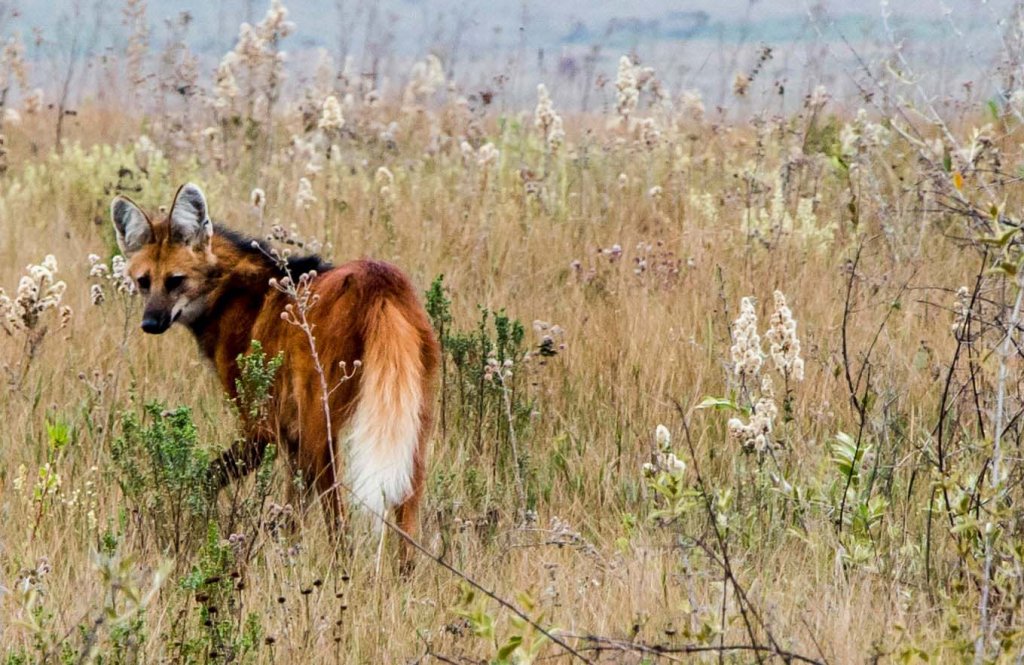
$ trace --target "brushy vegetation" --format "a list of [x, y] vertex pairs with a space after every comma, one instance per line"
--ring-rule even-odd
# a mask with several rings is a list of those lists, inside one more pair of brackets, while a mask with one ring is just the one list
[[[286, 95], [280, 44], [291, 28], [277, 3], [259, 25], [245, 27], [209, 81], [181, 42], [156, 57], [143, 48], [145, 4], [129, 1], [126, 22], [138, 29], [104, 81], [104, 94], [66, 114], [66, 97], [50, 108], [29, 90], [6, 108], [0, 184], [0, 421], [0, 639], [6, 663], [53, 662], [657, 662], [699, 657], [734, 662], [1017, 662], [1024, 647], [1024, 492], [1021, 321], [1024, 239], [1020, 232], [1023, 90], [1012, 58], [995, 73], [1007, 82], [1007, 101], [936, 107], [890, 63], [865, 64], [863, 109], [818, 87], [792, 114], [757, 112], [746, 94], [763, 61], [735, 79], [738, 113], [706, 109], [697, 93], [665, 90], [655, 73], [624, 56], [606, 89], [607, 115], [562, 115], [543, 86], [534, 112], [498, 111], [491, 95], [449, 84], [440, 60], [428, 56], [396, 90], [324, 63]], [[239, 404], [227, 400], [184, 329], [147, 338], [107, 221], [110, 197], [121, 192], [155, 208], [187, 179], [203, 184], [216, 219], [294, 252], [316, 250], [336, 261], [370, 254], [403, 265], [421, 287], [445, 355], [420, 541], [428, 552], [406, 576], [398, 570], [393, 532], [380, 539], [357, 520], [344, 543], [331, 540], [317, 505], [290, 505], [292, 473], [271, 451], [248, 481], [214, 495], [205, 474], [209, 461], [237, 438], [239, 418], [259, 418], [280, 359], [255, 348], [243, 358]], [[18, 41], [3, 50], [3, 89], [26, 85]]]

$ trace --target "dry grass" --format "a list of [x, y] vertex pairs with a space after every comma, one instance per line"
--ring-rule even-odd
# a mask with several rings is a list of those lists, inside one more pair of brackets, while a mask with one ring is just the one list
[[[443, 273], [456, 330], [474, 330], [480, 305], [522, 321], [530, 348], [542, 342], [530, 323], [540, 319], [563, 327], [565, 348], [549, 359], [514, 360], [515, 399], [527, 414], [516, 425], [533, 522], [520, 525], [505, 420], [491, 394], [480, 424], [463, 408], [451, 357], [445, 430], [435, 437], [421, 534], [424, 546], [549, 628], [668, 646], [771, 643], [820, 661], [839, 663], [927, 655], [946, 662], [968, 658], [980, 633], [985, 524], [999, 530], [987, 628], [1007, 642], [988, 651], [1011, 661], [1021, 585], [1018, 519], [1000, 507], [1020, 500], [1018, 424], [1003, 434], [1005, 486], [981, 491], [982, 502], [946, 508], [939, 489], [971, 488], [989, 461], [1000, 360], [994, 349], [1017, 292], [1010, 276], [986, 273], [976, 314], [994, 327], [962, 351], [947, 383], [958, 341], [951, 331], [956, 288], [973, 287], [983, 264], [980, 224], [937, 205], [954, 194], [952, 171], [964, 174], [963, 196], [980, 207], [1017, 199], [1014, 186], [986, 172], [988, 157], [944, 171], [898, 134], [837, 161], [838, 131], [854, 114], [811, 106], [787, 119], [715, 122], [642, 104], [635, 115], [657, 119], [657, 144], [602, 117], [565, 118], [567, 141], [552, 154], [528, 117], [466, 112], [452, 97], [435, 95], [413, 108], [393, 102], [345, 107], [346, 127], [329, 136], [282, 107], [247, 140], [226, 118], [207, 110], [176, 130], [167, 115], [144, 119], [96, 105], [79, 109], [60, 154], [50, 150], [53, 118], [42, 112], [6, 128], [9, 169], [0, 182], [0, 284], [13, 294], [25, 265], [55, 255], [73, 314], [63, 329], [57, 311], [44, 312], [38, 351], [26, 366], [23, 332], [0, 334], [0, 356], [11, 371], [0, 394], [4, 452], [0, 473], [0, 639], [11, 663], [51, 659], [127, 661], [390, 662], [495, 660], [498, 644], [521, 632], [495, 603], [479, 605], [496, 623], [496, 637], [476, 636], [460, 613], [460, 580], [423, 558], [408, 578], [399, 576], [391, 547], [381, 571], [375, 570], [377, 541], [357, 524], [349, 548], [335, 549], [314, 506], [296, 534], [275, 534], [256, 521], [235, 526], [252, 549], [223, 568], [244, 583], [218, 611], [231, 617], [216, 639], [202, 622], [204, 602], [182, 582], [203, 558], [202, 526], [178, 553], [161, 547], [142, 508], [125, 498], [111, 453], [123, 413], [151, 400], [190, 408], [204, 445], [217, 450], [235, 437], [235, 416], [185, 329], [152, 339], [137, 330], [138, 307], [111, 294], [101, 307], [90, 304], [89, 253], [110, 256], [109, 199], [120, 190], [155, 208], [185, 179], [203, 184], [215, 218], [256, 236], [278, 223], [330, 246], [323, 252], [336, 261], [370, 254], [402, 265], [424, 290]], [[763, 333], [776, 289], [783, 291], [799, 325], [807, 378], [793, 385], [791, 417], [777, 420], [771, 453], [745, 452], [725, 429], [730, 412], [693, 409], [708, 394], [749, 402], [732, 372], [730, 326], [743, 296], [754, 296]], [[862, 433], [864, 500], [879, 499], [877, 519], [862, 528], [849, 520], [861, 501], [831, 459], [836, 433], [862, 430], [845, 378], [866, 363], [867, 402]], [[674, 452], [686, 461], [685, 498], [673, 521], [650, 519], [663, 504], [644, 477], [658, 423], [670, 428]], [[737, 592], [723, 581], [721, 553], [696, 480], [699, 467], [726, 541], [733, 573], [765, 626], [747, 632]], [[1018, 124], [1000, 118], [985, 134], [1008, 170], [1020, 161]], [[124, 595], [101, 624], [111, 593], [147, 588], [162, 571], [167, 576], [136, 624]], [[937, 416], [945, 388], [951, 385], [942, 466], [937, 468]], [[103, 550], [129, 561], [122, 578], [105, 578], [96, 559]], [[1010, 356], [1006, 414], [1017, 413], [1020, 361]], [[814, 215], [787, 225], [772, 202], [779, 186], [788, 216], [810, 199]], [[310, 177], [317, 200], [304, 210], [294, 200], [300, 177]], [[248, 204], [253, 186], [267, 190], [263, 228]], [[268, 500], [284, 503], [287, 468], [279, 463]], [[315, 174], [290, 140], [317, 141]], [[640, 663], [638, 652], [584, 652], [589, 658]], [[61, 476], [52, 493], [36, 494], [41, 466]], [[481, 167], [475, 152], [489, 141], [501, 151], [497, 163]], [[55, 449], [47, 424], [67, 427], [67, 445]], [[259, 629], [248, 652], [241, 627], [251, 614]], [[136, 138], [148, 133], [159, 154], [141, 155]], [[569, 661], [556, 645], [544, 644], [541, 656]], [[395, 180], [383, 194], [378, 167], [389, 168]], [[687, 446], [677, 401], [690, 425], [693, 451]], [[970, 146], [970, 124], [950, 131]], [[393, 146], [379, 132], [396, 121]], [[215, 543], [229, 537], [221, 515]], [[743, 211], [767, 218], [757, 229]], [[45, 560], [50, 572], [30, 575]]]

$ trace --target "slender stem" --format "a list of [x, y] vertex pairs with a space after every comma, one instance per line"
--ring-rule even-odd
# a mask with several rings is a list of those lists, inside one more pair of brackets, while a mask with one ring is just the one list
[[496, 373], [502, 390], [504, 407], [508, 426], [510, 442], [512, 448], [518, 504], [519, 520], [525, 519], [526, 511], [526, 495], [520, 467], [521, 460], [519, 454], [511, 403], [510, 391], [506, 383], [505, 370], [499, 369]]
[[[993, 448], [990, 478], [990, 484], [998, 507], [1002, 483], [1002, 455], [1001, 442], [1005, 409], [1006, 385], [1008, 373], [1007, 360], [1013, 348], [1013, 338], [1020, 316], [1021, 307], [1024, 300], [1024, 285], [1018, 283], [1016, 300], [999, 351], [999, 365], [997, 383], [997, 391], [993, 430]], [[974, 646], [974, 664], [979, 664], [984, 661], [989, 630], [989, 604], [993, 556], [993, 536], [992, 521], [987, 521], [984, 527], [985, 554], [981, 595], [979, 603], [980, 621], [979, 633]]]

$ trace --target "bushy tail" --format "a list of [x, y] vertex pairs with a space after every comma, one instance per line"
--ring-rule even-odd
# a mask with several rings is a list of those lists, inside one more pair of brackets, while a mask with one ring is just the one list
[[381, 514], [388, 508], [400, 504], [413, 491], [413, 477], [420, 438], [421, 414], [424, 398], [424, 367], [420, 332], [393, 301], [379, 297], [371, 304], [364, 326], [364, 356], [362, 360], [359, 395], [344, 438], [348, 455], [348, 483], [358, 499], [359, 506]]

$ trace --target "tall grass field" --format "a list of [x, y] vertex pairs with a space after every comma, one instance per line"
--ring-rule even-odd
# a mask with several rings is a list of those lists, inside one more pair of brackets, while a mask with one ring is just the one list
[[[491, 77], [459, 80], [441, 55], [423, 51], [386, 76], [323, 54], [296, 63], [284, 55], [295, 26], [279, 0], [241, 26], [231, 51], [212, 62], [192, 52], [179, 22], [154, 33], [145, 0], [105, 9], [123, 38], [89, 51], [90, 8], [65, 37], [32, 33], [9, 12], [0, 28], [0, 656], [5, 665], [28, 663], [1021, 663], [1024, 652], [1024, 238], [1021, 208], [1024, 171], [1024, 14], [1017, 4], [992, 38], [1000, 50], [974, 85], [927, 91], [896, 41], [832, 72], [859, 92], [834, 96], [826, 80], [791, 90], [773, 76], [770, 44], [722, 71], [723, 103], [669, 80], [629, 49], [594, 60], [587, 110], [551, 77], [518, 79], [515, 97], [499, 60]], [[187, 181], [203, 187], [213, 219], [293, 256], [315, 252], [336, 263], [367, 256], [395, 263], [411, 276], [433, 323], [443, 354], [425, 495], [411, 570], [399, 566], [400, 533], [375, 528], [354, 504], [344, 533], [331, 530], [281, 448], [245, 480], [216, 493], [209, 483], [209, 463], [241, 436], [240, 413], [263, 404], [282, 360], [253, 350], [241, 367], [246, 400], [230, 400], [187, 329], [143, 335], [140, 299], [115, 242], [109, 203], [120, 194], [155, 212]], [[54, 58], [32, 57], [32, 40], [49, 40]]]

